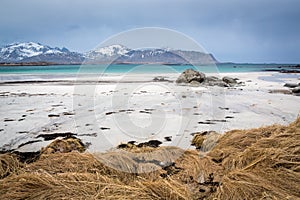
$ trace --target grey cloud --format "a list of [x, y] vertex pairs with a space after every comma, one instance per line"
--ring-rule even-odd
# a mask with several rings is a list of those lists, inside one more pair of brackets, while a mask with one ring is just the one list
[[106, 1], [84, 0], [42, 0], [1, 0], [0, 5], [1, 16], [0, 21], [0, 45], [16, 41], [36, 41], [55, 46], [65, 46], [73, 50], [84, 51], [91, 49], [110, 36], [129, 29], [152, 26], [170, 28], [184, 33], [191, 36], [221, 61], [250, 62], [300, 62], [298, 50], [300, 44], [299, 35], [300, 27], [299, 23], [300, 15], [299, 11], [300, 1], [296, 0], [255, 0], [251, 1], [231, 0], [189, 0], [185, 1], [179, 0], [136, 0], [128, 1], [114, 0]]

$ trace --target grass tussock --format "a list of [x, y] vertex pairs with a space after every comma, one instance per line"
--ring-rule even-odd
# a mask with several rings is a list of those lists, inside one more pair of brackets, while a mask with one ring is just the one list
[[206, 132], [201, 132], [195, 133], [193, 138], [191, 144], [201, 151], [204, 152], [210, 151], [216, 144], [221, 135], [221, 134], [218, 133], [214, 131], [204, 131]]
[[72, 136], [70, 137], [66, 137], [65, 139], [61, 140], [56, 140], [49, 144], [46, 148], [42, 148], [41, 153], [42, 151], [42, 154], [61, 153], [66, 153], [74, 151], [83, 152], [86, 150], [85, 146], [80, 139]]
[[[36, 161], [29, 163], [21, 163], [14, 154], [0, 154], [0, 199], [300, 199], [300, 117], [296, 121], [287, 126], [276, 125], [248, 130], [232, 130], [221, 136], [216, 134], [206, 135], [201, 143], [200, 151], [194, 150], [184, 151], [176, 147], [130, 146], [110, 152], [97, 154], [81, 153], [81, 141], [62, 142], [57, 140], [48, 146], [51, 150], [43, 149]], [[212, 147], [211, 151], [205, 152]]]

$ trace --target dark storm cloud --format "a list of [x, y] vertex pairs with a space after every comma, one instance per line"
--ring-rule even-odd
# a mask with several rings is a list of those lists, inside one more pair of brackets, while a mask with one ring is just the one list
[[300, 1], [296, 0], [256, 0], [252, 1], [234, 0], [214, 0], [209, 1], [193, 0], [168, 0], [164, 1], [158, 0], [144, 0], [122, 1], [113, 0], [107, 1], [91, 0], [3, 0], [0, 3], [0, 32], [1, 36], [0, 43], [5, 44], [17, 41], [35, 41], [55, 46], [65, 46], [73, 50], [84, 51], [91, 49], [110, 36], [129, 29], [152, 26], [170, 28], [185, 33], [193, 38], [221, 61], [252, 62], [300, 62], [300, 57], [298, 50], [300, 43], [299, 35], [300, 27], [299, 23], [300, 15], [299, 11]]

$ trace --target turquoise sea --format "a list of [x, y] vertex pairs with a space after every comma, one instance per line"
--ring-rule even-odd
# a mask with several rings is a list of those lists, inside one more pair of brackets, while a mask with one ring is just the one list
[[0, 66], [0, 74], [65, 74], [63, 75], [81, 73], [85, 74], [114, 73], [180, 73], [189, 68], [193, 68], [205, 73], [216, 72], [220, 73], [233, 72], [256, 72], [277, 69], [283, 69], [288, 68], [289, 64], [244, 64], [222, 63], [224, 64], [208, 65], [200, 65], [196, 66], [188, 65], [147, 65], [127, 64], [95, 65], [61, 65], [39, 66]]

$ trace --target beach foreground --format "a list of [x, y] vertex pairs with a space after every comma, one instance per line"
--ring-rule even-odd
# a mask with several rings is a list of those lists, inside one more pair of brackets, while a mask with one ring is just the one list
[[127, 76], [107, 75], [100, 77], [88, 75], [79, 77], [24, 75], [16, 75], [2, 76], [1, 90], [0, 145], [2, 151], [16, 150], [23, 152], [32, 152], [37, 151], [44, 147], [57, 137], [71, 135], [78, 137], [85, 143], [89, 145], [89, 152], [104, 152], [121, 144], [129, 141], [144, 142], [150, 140], [160, 140], [164, 146], [175, 146], [185, 149], [194, 148], [190, 145], [192, 138], [192, 134], [196, 132], [213, 131], [220, 133], [235, 129], [245, 129], [274, 124], [287, 124], [295, 120], [299, 113], [300, 104], [299, 97], [291, 94], [288, 88], [282, 87], [286, 83], [298, 83], [299, 77], [295, 74], [284, 74], [273, 72], [254, 72], [252, 73], [223, 73], [215, 75], [220, 77], [227, 76], [238, 78], [242, 85], [235, 87], [199, 87], [181, 86], [174, 84], [179, 74], [161, 74], [158, 80], [154, 79], [158, 74], [131, 74]]
[[[0, 199], [142, 199], [298, 199], [300, 195], [299, 151], [300, 131], [300, 117], [288, 126], [276, 125], [254, 129], [229, 131], [219, 138], [215, 147], [208, 154], [195, 150], [184, 150], [177, 147], [128, 147], [118, 151], [94, 154], [77, 152], [82, 150], [79, 144], [75, 152], [70, 152], [66, 147], [53, 152], [53, 147], [63, 141], [77, 140], [72, 138], [57, 140], [47, 147], [43, 149], [41, 153], [25, 163], [20, 161], [20, 156], [13, 154], [0, 154]], [[135, 173], [135, 169], [150, 168], [156, 167], [160, 164], [152, 161], [151, 153], [160, 152], [156, 158], [164, 157], [165, 160], [171, 160], [174, 152], [182, 152], [181, 156], [168, 165], [146, 173]], [[102, 163], [108, 159], [124, 169], [132, 169], [131, 173], [114, 169]], [[139, 154], [143, 154], [143, 160], [136, 160]]]

